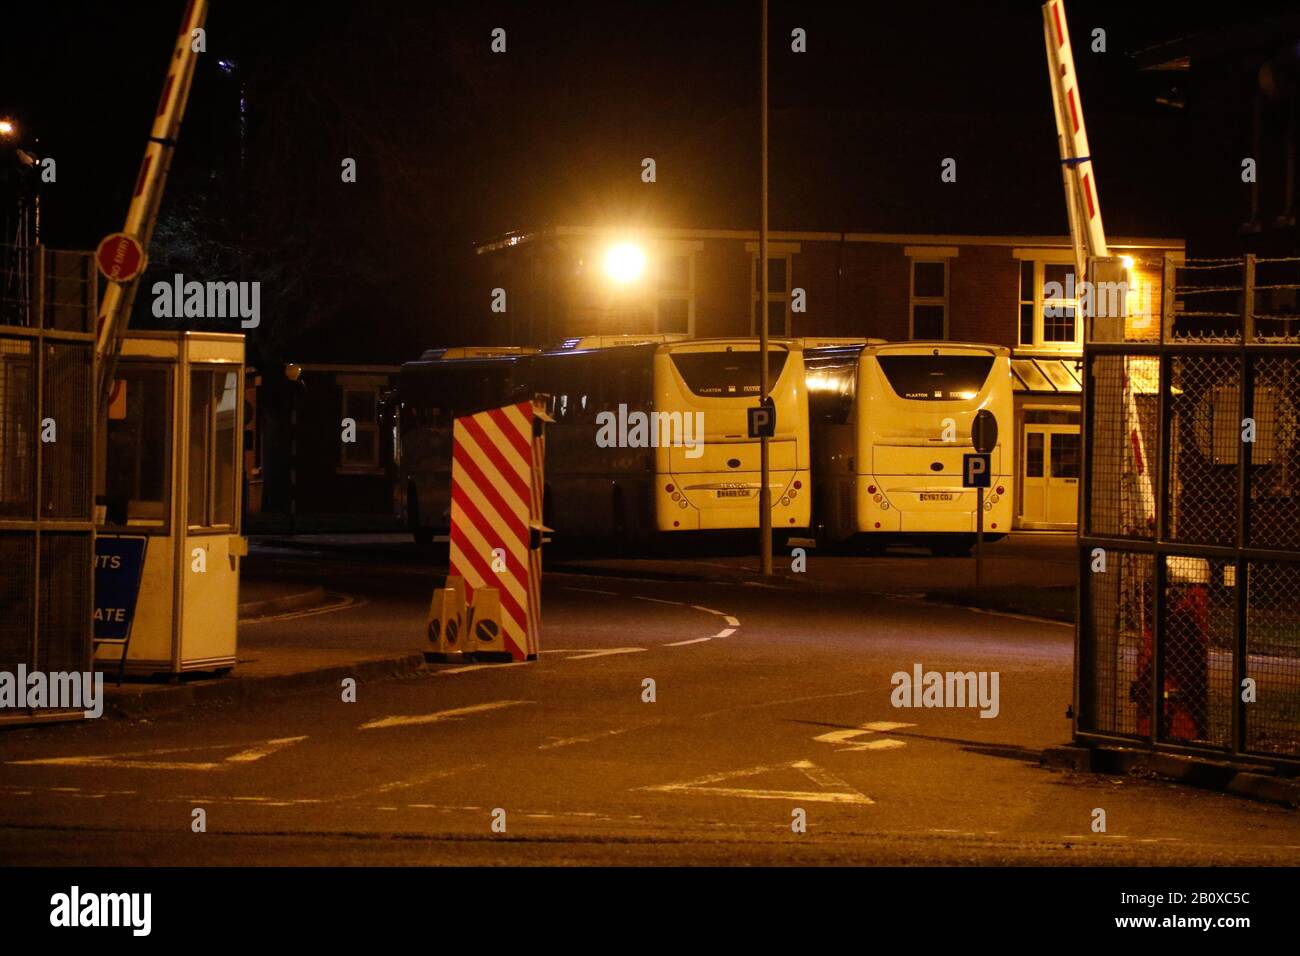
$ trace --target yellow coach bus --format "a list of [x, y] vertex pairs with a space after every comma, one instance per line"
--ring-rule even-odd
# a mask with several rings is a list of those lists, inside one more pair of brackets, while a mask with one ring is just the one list
[[[657, 529], [664, 532], [757, 528], [760, 481], [760, 441], [748, 436], [747, 410], [760, 403], [760, 354], [758, 338], [692, 340], [658, 346], [654, 358], [654, 410], [674, 420], [679, 415], [694, 441], [659, 446], [654, 457]], [[772, 527], [778, 533], [808, 529], [811, 520], [810, 449], [807, 396], [802, 347], [796, 340], [769, 341], [769, 392], [776, 415], [776, 431], [769, 444]]]
[[1015, 467], [1010, 349], [999, 346], [941, 341], [874, 344], [813, 349], [805, 353], [814, 454], [813, 475], [816, 491], [814, 527], [819, 539], [830, 543], [858, 540], [874, 550], [894, 542], [928, 545], [935, 554], [967, 554], [975, 541], [977, 491], [963, 487], [963, 455], [972, 453], [971, 428], [976, 413], [985, 408], [998, 420], [999, 438], [991, 459], [991, 481], [984, 498], [984, 530], [988, 541], [1000, 538], [1011, 529]]

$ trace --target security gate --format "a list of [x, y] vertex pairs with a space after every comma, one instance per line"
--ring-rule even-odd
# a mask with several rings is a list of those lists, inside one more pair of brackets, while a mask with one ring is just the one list
[[1126, 341], [1085, 344], [1084, 484], [1079, 537], [1080, 596], [1075, 732], [1081, 742], [1109, 741], [1164, 751], [1207, 754], [1300, 769], [1300, 317], [1294, 309], [1296, 282], [1256, 280], [1256, 268], [1295, 268], [1300, 259], [1189, 260], [1177, 269], [1199, 281], [1175, 284], [1175, 267], [1167, 266], [1165, 311], [1158, 336], [1125, 331]]
[[[96, 304], [96, 278], [90, 254], [0, 245], [0, 569], [0, 670], [14, 672], [20, 663], [30, 671], [84, 671], [89, 668], [92, 615], [93, 514], [92, 457], [94, 422], [92, 391], [93, 321]], [[39, 714], [0, 711], [0, 722], [65, 715], [46, 711]]]

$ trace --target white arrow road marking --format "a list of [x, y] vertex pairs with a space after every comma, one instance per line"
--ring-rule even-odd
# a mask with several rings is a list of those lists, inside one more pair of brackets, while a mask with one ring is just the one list
[[358, 730], [427, 724], [459, 719], [464, 716], [526, 704], [535, 703], [531, 701], [511, 700], [499, 701], [446, 710], [423, 715], [385, 717], [362, 724]]
[[566, 661], [572, 661], [589, 659], [599, 657], [640, 652], [644, 652], [647, 648], [639, 647], [626, 647], [622, 648], [615, 648], [596, 650], [585, 652], [572, 657], [565, 658]]
[[904, 741], [886, 738], [869, 741], [858, 741], [856, 738], [879, 731], [887, 732], [913, 726], [916, 724], [884, 721], [866, 723], [854, 728], [833, 731], [814, 737], [814, 741], [837, 745], [843, 745], [838, 752], [896, 749], [906, 745]]
[[[758, 799], [774, 799], [847, 804], [870, 805], [875, 802], [852, 787], [840, 778], [807, 760], [800, 760], [792, 763], [758, 767], [707, 776], [679, 783], [637, 788], [646, 791], [731, 796]], [[796, 770], [803, 776], [822, 787], [839, 787], [839, 790], [802, 791], [715, 786], [722, 782], [790, 769]]]
[[736, 628], [732, 627], [727, 627], [711, 637], [720, 638], [725, 638], [736, 632]]
[[[258, 741], [249, 746], [238, 744], [223, 744], [161, 749], [112, 755], [94, 755], [23, 760], [7, 762], [16, 765], [93, 766], [124, 769], [215, 771], [227, 770], [236, 764], [253, 762], [307, 739], [306, 735]], [[221, 761], [192, 762], [133, 759], [160, 755], [225, 749], [231, 747], [246, 747]]]
[[683, 646], [711, 641], [713, 637], [702, 637], [700, 638], [668, 643], [661, 646], [671, 647]]

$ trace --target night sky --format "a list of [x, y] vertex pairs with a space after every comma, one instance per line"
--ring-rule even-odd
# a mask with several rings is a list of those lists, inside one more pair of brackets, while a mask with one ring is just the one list
[[[487, 301], [470, 283], [473, 241], [554, 222], [755, 229], [758, 219], [758, 3], [406, 3], [292, 4], [215, 0], [146, 278], [174, 273], [262, 280], [264, 325], [249, 343], [254, 355], [303, 354], [396, 362], [477, 320]], [[771, 3], [772, 229], [1064, 234], [1066, 230], [1038, 2], [809, 4]], [[58, 179], [42, 196], [44, 238], [55, 248], [90, 248], [121, 225], [184, 2], [79, 3], [50, 1], [7, 5], [0, 42], [0, 112], [19, 121], [28, 148], [57, 160]], [[1187, 184], [1180, 179], [1181, 113], [1155, 103], [1177, 77], [1139, 72], [1128, 54], [1232, 18], [1235, 12], [1179, 2], [1095, 3], [1067, 3], [1106, 223], [1111, 234], [1179, 235]], [[939, 160], [958, 158], [958, 184], [940, 185]], [[1094, 26], [1107, 29], [1107, 53], [1087, 51]], [[358, 160], [358, 183], [340, 182], [342, 157]], [[656, 157], [658, 183], [640, 182], [640, 160]], [[808, 53], [790, 53], [790, 30], [807, 30]], [[490, 52], [490, 32], [507, 30], [507, 53]], [[137, 301], [136, 326], [150, 318]]]

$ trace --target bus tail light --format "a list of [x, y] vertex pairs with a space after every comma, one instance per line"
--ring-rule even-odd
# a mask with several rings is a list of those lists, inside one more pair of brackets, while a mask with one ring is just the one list
[[998, 496], [1003, 495], [1005, 491], [1004, 486], [1000, 485], [996, 487], [995, 491]]
[[793, 487], [797, 490], [802, 488], [802, 484], [800, 480], [796, 479], [793, 483]]
[[[869, 494], [873, 494], [874, 495], [877, 491], [877, 487], [873, 484], [869, 485], [867, 490]], [[879, 500], [878, 498], [875, 500]]]
[[670, 483], [665, 486], [666, 493], [672, 494], [675, 490], [674, 485]]

